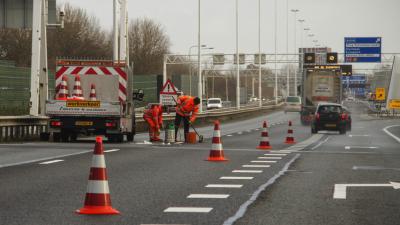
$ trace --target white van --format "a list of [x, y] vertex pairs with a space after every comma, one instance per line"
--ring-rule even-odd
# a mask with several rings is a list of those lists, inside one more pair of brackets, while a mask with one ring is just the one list
[[209, 98], [207, 101], [207, 107], [208, 111], [210, 109], [218, 109], [222, 108], [222, 102], [221, 98]]
[[290, 96], [286, 97], [284, 112], [299, 112], [301, 111], [302, 101], [301, 97], [297, 96]]

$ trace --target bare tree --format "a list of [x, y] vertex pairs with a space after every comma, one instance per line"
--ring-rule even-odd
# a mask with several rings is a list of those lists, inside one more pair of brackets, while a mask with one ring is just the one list
[[15, 62], [17, 66], [27, 67], [30, 65], [31, 47], [31, 30], [25, 29], [0, 29], [0, 49], [1, 53], [0, 55], [0, 59], [16, 61]]
[[163, 66], [163, 60], [164, 54], [169, 53], [170, 43], [169, 37], [166, 34], [161, 24], [157, 23], [150, 19], [146, 18], [140, 18], [142, 19], [131, 20], [129, 27], [129, 36], [130, 54], [130, 58], [134, 63], [134, 74], [161, 74]]

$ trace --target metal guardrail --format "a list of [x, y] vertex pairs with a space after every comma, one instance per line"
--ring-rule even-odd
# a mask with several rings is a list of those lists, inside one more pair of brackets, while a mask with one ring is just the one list
[[47, 122], [48, 118], [46, 117], [17, 116], [4, 116], [0, 118], [0, 142], [19, 141], [33, 140], [39, 138], [41, 132], [47, 132]]
[[[0, 142], [25, 141], [39, 139], [41, 132], [48, 132], [47, 127], [48, 117], [15, 116], [4, 116], [0, 118]], [[227, 120], [231, 118], [243, 116], [262, 110], [268, 110], [283, 106], [282, 102], [277, 105], [265, 105], [261, 107], [253, 105], [242, 107], [239, 111], [234, 108], [227, 108], [219, 110], [213, 110], [207, 111], [198, 115], [197, 124], [206, 124], [215, 119]], [[146, 130], [147, 126], [142, 117], [142, 114], [138, 114], [136, 117], [137, 126], [136, 131], [140, 132]], [[175, 113], [173, 113], [164, 115], [164, 121], [172, 122], [175, 118]]]

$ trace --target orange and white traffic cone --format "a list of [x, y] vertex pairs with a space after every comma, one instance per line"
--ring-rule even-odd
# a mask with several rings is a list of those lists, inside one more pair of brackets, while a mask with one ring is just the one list
[[67, 100], [68, 96], [68, 91], [67, 80], [68, 80], [67, 76], [64, 75], [62, 78], [62, 79], [59, 90], [58, 91], [58, 95], [56, 99], [59, 100]]
[[259, 146], [258, 145], [257, 149], [263, 149], [265, 150], [270, 149], [272, 148], [269, 141], [268, 128], [267, 123], [265, 120], [263, 124], [263, 129], [261, 135], [261, 140]]
[[296, 143], [294, 138], [293, 135], [292, 122], [290, 121], [289, 120], [288, 127], [289, 125], [288, 132], [285, 143], [288, 144], [292, 144]]
[[207, 161], [220, 161], [218, 162], [225, 161], [229, 161], [224, 156], [223, 148], [221, 140], [220, 125], [219, 121], [215, 121], [214, 124], [214, 130], [212, 142], [212, 147], [210, 151], [209, 157], [208, 157]]
[[76, 100], [84, 100], [81, 84], [80, 77], [81, 76], [77, 75], [75, 77], [75, 82], [73, 90], [73, 99]]
[[97, 99], [96, 93], [95, 84], [91, 84], [91, 89], [89, 99], [90, 97], [90, 101], [96, 101]]
[[112, 209], [107, 177], [105, 160], [104, 155], [104, 149], [101, 137], [96, 137], [96, 142], [93, 155], [86, 195], [84, 205], [84, 207], [76, 211], [77, 213], [82, 214], [119, 214], [120, 212], [113, 208]]

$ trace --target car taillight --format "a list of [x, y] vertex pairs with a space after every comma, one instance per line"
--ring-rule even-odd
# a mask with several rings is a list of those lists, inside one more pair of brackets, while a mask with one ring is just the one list
[[106, 127], [116, 127], [116, 123], [114, 122], [106, 122], [105, 126], [106, 124]]
[[52, 121], [51, 120], [50, 125], [54, 127], [58, 127], [61, 126], [62, 122], [61, 124], [61, 121]]
[[318, 113], [317, 112], [315, 116], [316, 120], [319, 120], [320, 118], [320, 114]]

